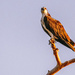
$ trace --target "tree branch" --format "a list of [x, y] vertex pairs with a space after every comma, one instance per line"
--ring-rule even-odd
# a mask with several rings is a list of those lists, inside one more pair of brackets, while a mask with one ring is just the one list
[[58, 51], [59, 51], [58, 48], [56, 48], [54, 39], [50, 39], [51, 46], [53, 50], [53, 55], [54, 53], [57, 63], [57, 65], [50, 71], [48, 71], [47, 75], [53, 75], [63, 68], [73, 63], [75, 63], [75, 58], [67, 61], [63, 63], [61, 63], [60, 56], [59, 58]]

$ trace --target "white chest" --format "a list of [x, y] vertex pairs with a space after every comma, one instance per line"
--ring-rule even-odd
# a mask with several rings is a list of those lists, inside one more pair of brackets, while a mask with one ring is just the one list
[[43, 13], [41, 19], [41, 24], [44, 25], [44, 19], [45, 15]]
[[42, 15], [41, 22], [41, 24], [45, 31], [46, 30], [48, 32], [52, 39], [53, 38], [54, 38], [53, 34], [50, 32], [51, 31], [47, 29], [45, 23], [44, 24], [44, 19], [45, 15]]

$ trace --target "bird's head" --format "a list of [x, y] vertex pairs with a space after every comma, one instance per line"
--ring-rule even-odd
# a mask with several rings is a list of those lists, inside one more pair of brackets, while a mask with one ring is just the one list
[[48, 10], [44, 7], [41, 8], [41, 13], [46, 15], [47, 13], [48, 15]]
[[50, 14], [48, 12], [47, 8], [43, 7], [42, 6], [41, 11], [42, 14], [50, 16]]

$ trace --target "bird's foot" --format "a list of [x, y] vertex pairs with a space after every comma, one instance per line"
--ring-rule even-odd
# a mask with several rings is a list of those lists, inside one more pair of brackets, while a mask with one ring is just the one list
[[50, 40], [48, 40], [49, 42], [49, 46], [51, 44]]
[[51, 43], [55, 43], [55, 41], [52, 37], [49, 41], [49, 46]]

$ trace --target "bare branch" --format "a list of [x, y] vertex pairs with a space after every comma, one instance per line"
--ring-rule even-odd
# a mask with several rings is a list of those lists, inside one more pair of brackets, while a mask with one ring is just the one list
[[58, 50], [59, 52], [58, 48], [56, 48], [55, 44], [54, 39], [51, 39], [50, 41], [52, 49], [53, 49], [53, 53], [55, 56], [57, 63], [57, 64], [50, 72], [49, 70], [47, 75], [53, 75], [63, 68], [73, 63], [75, 63], [75, 58], [67, 61], [63, 63], [62, 64], [59, 56], [58, 54]]

